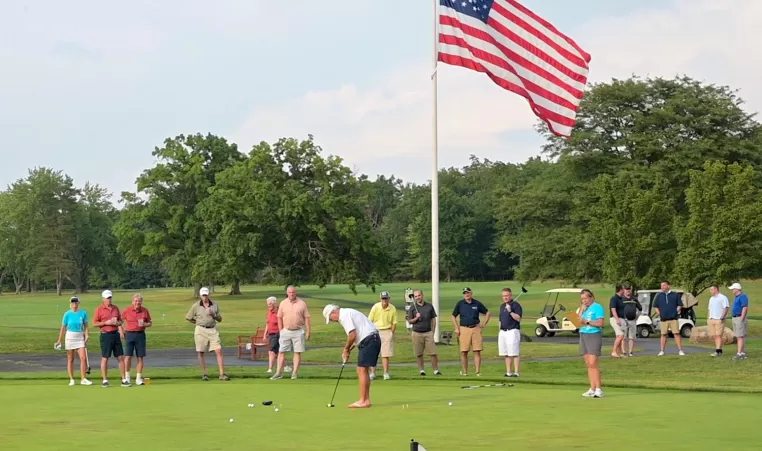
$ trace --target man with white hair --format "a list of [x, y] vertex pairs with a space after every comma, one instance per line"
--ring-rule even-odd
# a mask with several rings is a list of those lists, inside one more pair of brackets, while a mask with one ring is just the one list
[[747, 359], [745, 351], [745, 339], [747, 331], [747, 320], [749, 301], [748, 296], [744, 293], [740, 284], [736, 282], [732, 284], [729, 288], [735, 296], [732, 309], [732, 321], [734, 333], [737, 339], [737, 353], [733, 360]]
[[339, 322], [343, 327], [347, 335], [347, 339], [342, 354], [342, 359], [345, 364], [348, 360], [352, 349], [356, 346], [358, 351], [357, 373], [359, 384], [360, 399], [347, 407], [352, 408], [371, 408], [370, 391], [370, 378], [369, 371], [371, 367], [376, 367], [381, 349], [381, 340], [378, 329], [364, 314], [355, 309], [343, 308], [329, 304], [324, 307], [323, 314], [327, 325], [331, 322]]
[[278, 325], [278, 310], [277, 299], [275, 296], [271, 296], [266, 299], [267, 305], [267, 315], [265, 331], [265, 336], [268, 340], [269, 348], [268, 352], [269, 356], [267, 373], [272, 373], [279, 351], [279, 341], [280, 335]]
[[218, 304], [209, 298], [209, 289], [206, 287], [202, 287], [199, 293], [201, 298], [199, 302], [193, 304], [186, 315], [186, 320], [195, 325], [194, 335], [194, 339], [200, 365], [202, 369], [202, 381], [209, 381], [204, 353], [212, 351], [216, 354], [219, 371], [219, 379], [226, 381], [231, 379], [224, 373], [224, 359], [219, 332], [216, 327], [217, 323], [222, 321], [222, 316]]

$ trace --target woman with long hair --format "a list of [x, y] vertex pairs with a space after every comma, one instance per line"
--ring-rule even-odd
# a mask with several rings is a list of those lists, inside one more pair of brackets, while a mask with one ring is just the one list
[[70, 310], [64, 313], [58, 340], [55, 345], [56, 349], [60, 349], [62, 339], [65, 339], [65, 348], [67, 352], [67, 369], [70, 380], [69, 386], [75, 386], [74, 373], [74, 365], [75, 353], [78, 354], [80, 361], [80, 367], [81, 385], [93, 385], [86, 377], [87, 365], [86, 344], [89, 339], [88, 318], [86, 311], [80, 309], [80, 301], [78, 297], [72, 297], [70, 300]]
[[579, 311], [579, 315], [583, 324], [579, 331], [580, 341], [580, 353], [583, 357], [587, 367], [587, 371], [590, 384], [590, 389], [581, 396], [585, 397], [602, 398], [603, 394], [601, 387], [601, 378], [598, 360], [601, 355], [602, 347], [602, 335], [604, 323], [605, 311], [603, 306], [595, 301], [594, 294], [589, 289], [583, 289], [580, 294], [581, 300], [581, 306]]

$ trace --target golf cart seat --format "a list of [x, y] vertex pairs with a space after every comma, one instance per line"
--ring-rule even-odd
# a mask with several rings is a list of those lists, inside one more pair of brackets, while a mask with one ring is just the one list
[[546, 305], [541, 313], [542, 318], [543, 317], [549, 317], [547, 318], [553, 317], [555, 313], [553, 305]]

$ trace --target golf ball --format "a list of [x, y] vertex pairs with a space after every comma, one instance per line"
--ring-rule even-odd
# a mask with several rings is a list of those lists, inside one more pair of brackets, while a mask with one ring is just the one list
[[276, 413], [277, 412], [280, 410], [277, 408], [274, 409]]
[[449, 406], [452, 406], [454, 404], [451, 402], [449, 402]]
[[233, 423], [234, 421], [234, 420], [232, 417], [229, 421], [231, 422], [229, 423]]
[[254, 404], [250, 404], [252, 403], [248, 404], [249, 409], [250, 408], [254, 407]]

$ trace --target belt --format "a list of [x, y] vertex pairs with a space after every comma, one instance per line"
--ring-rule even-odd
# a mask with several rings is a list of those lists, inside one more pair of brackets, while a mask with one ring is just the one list
[[741, 317], [740, 313], [739, 315], [734, 315], [731, 317], [736, 318]]
[[126, 332], [131, 333], [143, 333], [146, 331], [142, 330], [126, 330]]
[[461, 325], [461, 327], [470, 328], [474, 328], [478, 326], [480, 324], [476, 323], [478, 324], [470, 325]]
[[293, 331], [298, 331], [302, 330], [301, 328], [297, 328], [295, 329], [288, 329], [286, 330]]
[[210, 329], [216, 327], [216, 325], [209, 326], [201, 325], [196, 324], [200, 327]]
[[374, 339], [380, 339], [378, 332], [373, 332], [373, 333], [364, 338], [359, 344], [358, 347], [362, 347], [366, 343]]
[[118, 331], [101, 331], [101, 334], [114, 334], [118, 333]]
[[519, 330], [518, 328], [510, 329], [506, 329], [502, 328], [499, 330], [504, 331], [515, 330]]

